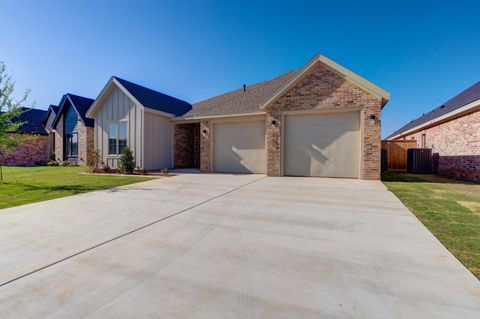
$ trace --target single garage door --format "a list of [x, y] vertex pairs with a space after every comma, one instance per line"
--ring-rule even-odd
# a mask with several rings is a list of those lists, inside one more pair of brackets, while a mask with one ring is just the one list
[[296, 115], [286, 115], [285, 120], [285, 133], [284, 174], [294, 176], [313, 176], [358, 178], [360, 162], [360, 112], [345, 112], [339, 113]]
[[219, 172], [246, 173], [266, 173], [266, 167], [265, 126], [265, 120], [260, 121], [229, 123], [220, 123], [214, 124], [214, 171]]

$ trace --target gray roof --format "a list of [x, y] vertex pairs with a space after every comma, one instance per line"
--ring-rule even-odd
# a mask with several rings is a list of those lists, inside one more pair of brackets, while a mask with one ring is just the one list
[[268, 81], [265, 81], [251, 85], [246, 86], [245, 92], [242, 86], [239, 90], [232, 91], [197, 103], [192, 104], [192, 110], [185, 114], [184, 117], [197, 117], [223, 115], [231, 115], [238, 114], [255, 113], [260, 111], [260, 106], [270, 98], [279, 88], [283, 84], [294, 75], [297, 71], [291, 71]]
[[467, 89], [446, 102], [440, 106], [416, 119], [413, 120], [399, 129], [397, 130], [387, 137], [387, 140], [399, 134], [401, 134], [420, 125], [435, 119], [446, 114], [451, 112], [476, 100], [480, 99], [480, 81], [479, 81]]

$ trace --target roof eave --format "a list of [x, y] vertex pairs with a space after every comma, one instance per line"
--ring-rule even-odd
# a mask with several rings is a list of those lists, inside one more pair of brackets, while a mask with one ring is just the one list
[[391, 135], [386, 139], [391, 140], [397, 139], [408, 135], [413, 134], [424, 129], [438, 125], [445, 122], [462, 116], [471, 112], [480, 111], [480, 99], [478, 99], [457, 109], [438, 117], [431, 120], [418, 125], [412, 128], [402, 132], [396, 133], [395, 135]]
[[302, 78], [316, 63], [320, 62], [343, 76], [368, 92], [382, 100], [382, 108], [387, 103], [390, 98], [390, 93], [369, 81], [358, 75], [321, 54], [318, 54], [308, 62], [289, 80], [285, 83], [267, 99], [264, 103], [260, 105], [260, 109], [263, 109], [279, 97]]

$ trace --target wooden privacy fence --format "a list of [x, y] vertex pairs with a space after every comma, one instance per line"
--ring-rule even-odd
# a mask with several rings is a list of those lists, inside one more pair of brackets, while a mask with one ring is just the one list
[[417, 144], [416, 140], [399, 140], [397, 141], [382, 141], [381, 145], [383, 150], [386, 150], [387, 164], [387, 170], [407, 170], [407, 150], [411, 148], [417, 148]]

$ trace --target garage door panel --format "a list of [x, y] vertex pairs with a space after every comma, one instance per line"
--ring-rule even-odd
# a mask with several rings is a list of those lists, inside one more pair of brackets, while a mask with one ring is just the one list
[[284, 160], [284, 169], [285, 175], [304, 176], [347, 177], [351, 177], [358, 178], [359, 172], [360, 140], [360, 133], [359, 112], [353, 113], [344, 113], [313, 115], [286, 115], [285, 149]]
[[266, 173], [266, 156], [265, 133], [265, 121], [256, 121], [254, 122], [224, 123], [219, 123], [214, 125], [214, 167], [215, 171], [220, 172], [247, 173]]

